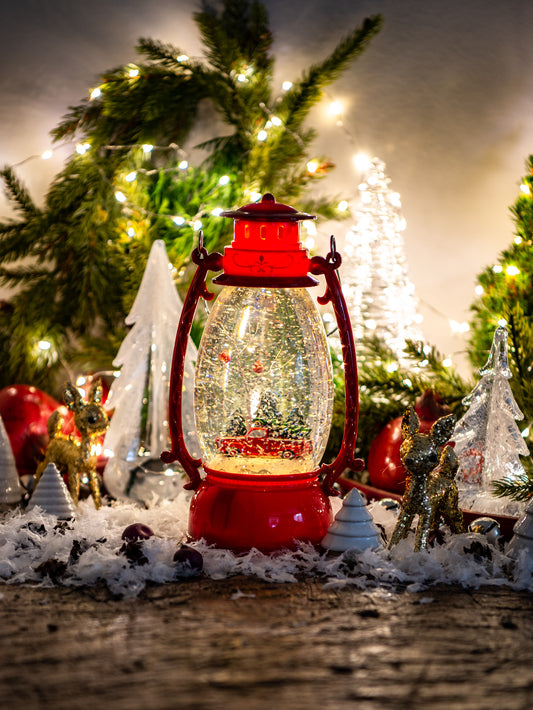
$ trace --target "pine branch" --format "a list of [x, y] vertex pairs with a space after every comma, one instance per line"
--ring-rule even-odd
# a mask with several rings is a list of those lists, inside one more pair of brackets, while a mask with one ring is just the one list
[[330, 56], [319, 64], [313, 65], [303, 76], [286, 94], [280, 105], [281, 109], [287, 116], [285, 124], [290, 131], [297, 131], [306, 117], [310, 109], [321, 97], [324, 88], [338, 78], [341, 74], [364, 50], [370, 41], [382, 26], [382, 18], [379, 14], [365, 20], [361, 27], [354, 30], [341, 41]]
[[505, 478], [492, 482], [492, 490], [494, 494], [499, 497], [508, 497], [516, 501], [526, 501], [533, 496], [533, 471], [530, 470], [516, 476], [515, 480]]
[[37, 216], [41, 214], [25, 188], [16, 176], [13, 169], [6, 165], [0, 172], [0, 176], [4, 184], [4, 190], [9, 200], [13, 203], [14, 208], [24, 217], [29, 218]]

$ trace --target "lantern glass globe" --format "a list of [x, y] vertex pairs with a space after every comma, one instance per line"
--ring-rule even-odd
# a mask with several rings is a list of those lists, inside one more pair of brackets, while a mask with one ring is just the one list
[[317, 468], [326, 446], [332, 417], [333, 383], [331, 363], [326, 336], [319, 312], [312, 298], [305, 288], [243, 287], [227, 286], [219, 294], [207, 321], [199, 348], [195, 381], [195, 419], [204, 463], [208, 468], [235, 474], [285, 475], [311, 471]]

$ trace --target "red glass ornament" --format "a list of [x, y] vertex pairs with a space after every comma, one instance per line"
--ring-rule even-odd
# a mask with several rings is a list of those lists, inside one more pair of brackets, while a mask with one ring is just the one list
[[0, 413], [10, 442], [18, 472], [21, 477], [28, 477], [33, 475], [39, 462], [42, 458], [49, 439], [47, 428], [47, 421], [54, 410], [60, 409], [65, 419], [64, 433], [70, 434], [74, 428], [72, 415], [66, 407], [49, 395], [36, 387], [27, 385], [11, 385], [0, 390]]

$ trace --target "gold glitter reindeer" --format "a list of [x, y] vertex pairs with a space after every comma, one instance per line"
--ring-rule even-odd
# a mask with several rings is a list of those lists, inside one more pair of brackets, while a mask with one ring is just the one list
[[453, 414], [438, 419], [427, 434], [419, 433], [419, 420], [414, 408], [410, 407], [403, 416], [402, 427], [403, 442], [400, 449], [400, 456], [403, 466], [408, 471], [407, 487], [403, 499], [398, 520], [389, 545], [391, 547], [407, 536], [415, 515], [419, 515], [415, 541], [415, 552], [427, 547], [430, 533], [436, 530], [442, 517], [449, 525], [453, 533], [463, 532], [463, 521], [462, 514], [458, 507], [458, 493], [454, 478], [459, 465], [457, 456], [450, 445], [444, 446], [451, 436], [455, 425], [455, 418]]
[[102, 405], [102, 383], [96, 380], [90, 388], [87, 401], [83, 399], [78, 389], [71, 382], [65, 385], [63, 396], [65, 404], [74, 414], [74, 423], [81, 436], [80, 441], [62, 433], [63, 418], [58, 410], [52, 413], [47, 424], [50, 440], [45, 452], [45, 458], [39, 465], [35, 474], [34, 491], [44, 470], [49, 463], [54, 463], [62, 473], [68, 472], [68, 487], [74, 503], [78, 503], [80, 488], [80, 478], [87, 476], [95, 507], [101, 508], [100, 486], [96, 469], [96, 455], [95, 451], [98, 437], [105, 433], [109, 425], [109, 418]]

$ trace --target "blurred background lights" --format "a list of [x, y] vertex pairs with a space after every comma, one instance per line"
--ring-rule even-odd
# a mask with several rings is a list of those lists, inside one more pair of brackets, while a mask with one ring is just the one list
[[367, 154], [363, 153], [359, 153], [354, 156], [353, 161], [355, 168], [360, 172], [365, 172], [369, 170], [371, 166], [371, 160]]

